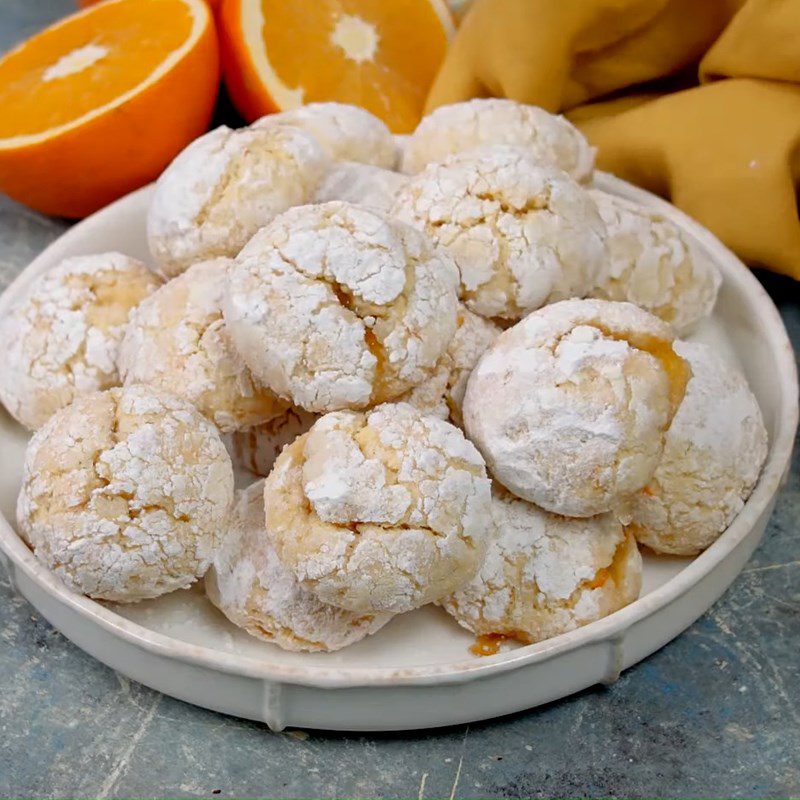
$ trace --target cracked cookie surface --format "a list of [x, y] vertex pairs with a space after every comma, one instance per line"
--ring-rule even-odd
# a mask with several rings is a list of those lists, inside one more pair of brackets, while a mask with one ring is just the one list
[[216, 259], [196, 264], [163, 286], [138, 306], [132, 314], [119, 351], [118, 363], [121, 377], [125, 385], [142, 383], [173, 393], [189, 401], [224, 432], [244, 429], [264, 423], [284, 412], [287, 404], [257, 383], [230, 341], [222, 315], [222, 302], [229, 259]]
[[198, 138], [179, 154], [158, 180], [147, 218], [147, 234], [151, 252], [165, 277], [175, 277], [194, 263], [217, 257], [234, 257], [257, 230], [289, 207], [307, 202], [330, 163], [317, 141], [310, 135], [295, 127], [278, 125], [234, 130], [221, 126]]
[[679, 228], [659, 213], [639, 204], [592, 188], [588, 193], [594, 201], [606, 227], [608, 256], [605, 268], [601, 271], [599, 284], [592, 292], [592, 296], [610, 300], [631, 302], [670, 323], [679, 334], [713, 311], [721, 281], [719, 272], [709, 259], [692, 247]]
[[463, 425], [462, 410], [463, 400], [469, 376], [480, 358], [502, 331], [498, 325], [473, 313], [462, 305], [458, 312], [456, 332], [440, 361], [433, 376], [401, 398], [403, 402], [407, 402], [424, 412], [445, 419], [450, 418], [459, 428]]
[[390, 170], [395, 168], [398, 157], [398, 150], [390, 131], [383, 121], [359, 106], [334, 102], [317, 102], [262, 117], [251, 125], [256, 129], [270, 125], [279, 124], [291, 125], [301, 129], [313, 136], [332, 160], [358, 162]]
[[485, 145], [500, 144], [524, 147], [538, 163], [558, 167], [580, 183], [591, 181], [594, 162], [594, 150], [579, 130], [563, 117], [552, 114], [541, 108], [509, 100], [496, 99], [476, 99], [440, 107], [425, 117], [404, 143], [402, 161], [402, 171], [411, 174], [421, 171], [427, 164], [442, 161], [450, 155]]
[[388, 614], [360, 614], [327, 605], [301, 586], [291, 571], [282, 565], [265, 531], [264, 488], [262, 479], [238, 493], [226, 534], [205, 580], [206, 593], [211, 601], [234, 623], [252, 635], [291, 651], [334, 651], [350, 645], [379, 630], [392, 616]]
[[632, 530], [638, 541], [658, 552], [680, 555], [696, 555], [714, 542], [741, 510], [757, 481], [768, 451], [768, 437], [757, 401], [740, 372], [722, 361], [712, 348], [704, 344], [680, 341], [675, 343], [675, 351], [689, 362], [692, 372], [685, 396], [667, 432], [663, 455], [653, 476], [645, 488], [631, 499], [626, 508]]
[[441, 605], [464, 627], [478, 635], [498, 634], [529, 644], [550, 638], [605, 617], [637, 599], [641, 588], [642, 561], [633, 536], [626, 533], [612, 514], [583, 518], [569, 518], [552, 514], [516, 497], [495, 484], [491, 504], [492, 519], [485, 561], [473, 579], [453, 594], [441, 601]]
[[35, 555], [73, 590], [100, 599], [129, 603], [187, 587], [206, 572], [217, 547], [233, 495], [233, 474], [230, 459], [213, 424], [184, 400], [140, 385], [83, 396], [51, 417], [29, 442], [17, 508], [18, 528], [34, 548]]
[[426, 232], [432, 240], [452, 253], [460, 272], [460, 298], [473, 311], [483, 316], [513, 321], [550, 302], [588, 294], [596, 284], [606, 256], [604, 226], [595, 205], [582, 188], [557, 168], [539, 163], [523, 148], [495, 144], [458, 154], [441, 163], [432, 164], [410, 179], [399, 192], [393, 208], [394, 216]]
[[159, 287], [162, 282], [137, 260], [115, 252], [67, 258], [39, 278], [31, 287], [27, 296], [0, 324], [0, 341], [3, 351], [0, 379], [0, 399], [13, 417], [29, 429], [36, 430], [55, 412], [81, 395], [116, 386], [120, 381], [116, 363], [118, 351], [131, 311], [145, 298]]
[[631, 304], [597, 300], [569, 300], [544, 307], [501, 334], [474, 368], [468, 383], [463, 409], [466, 432], [482, 453], [492, 474], [513, 493], [554, 513], [572, 516], [589, 516], [607, 511], [640, 489], [649, 481], [661, 457], [665, 433], [683, 396], [690, 373], [687, 363], [672, 350], [673, 334], [668, 324]]
[[430, 376], [456, 330], [458, 272], [450, 256], [433, 246], [422, 233], [368, 209], [340, 201], [290, 209], [260, 231], [244, 248], [229, 271], [224, 310], [226, 324], [236, 346], [258, 381], [307, 411], [320, 412], [373, 405], [395, 398]]
[[449, 594], [475, 573], [483, 560], [489, 513], [490, 483], [480, 454], [458, 429], [444, 421], [421, 413], [406, 403], [383, 405], [369, 412], [334, 412], [320, 419], [310, 430], [282, 452], [265, 484], [266, 528], [282, 562], [292, 570], [301, 583], [325, 602], [360, 613], [408, 611]]

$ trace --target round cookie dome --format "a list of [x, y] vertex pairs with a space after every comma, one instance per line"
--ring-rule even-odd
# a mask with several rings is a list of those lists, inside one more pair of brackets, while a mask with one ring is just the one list
[[18, 525], [34, 549], [35, 555], [73, 590], [98, 599], [130, 603], [187, 587], [204, 574], [210, 564], [234, 494], [232, 464], [214, 426], [186, 401], [144, 386], [133, 386], [82, 396], [55, 414], [31, 439], [26, 455], [17, 511]]
[[634, 539], [610, 513], [582, 519], [554, 515], [512, 495], [495, 484], [491, 500], [492, 521], [485, 560], [480, 570], [470, 581], [440, 603], [462, 626], [479, 635], [498, 634], [526, 643], [533, 643], [556, 636], [605, 617], [637, 599], [641, 588], [642, 561]]
[[256, 129], [276, 124], [284, 124], [294, 126], [303, 130], [314, 137], [332, 160], [360, 162], [390, 170], [394, 169], [397, 161], [398, 151], [391, 133], [385, 123], [365, 109], [358, 106], [335, 102], [319, 102], [305, 105], [285, 111], [265, 116], [253, 123], [251, 127]]
[[711, 347], [703, 344], [680, 341], [675, 343], [675, 351], [689, 362], [692, 372], [685, 396], [667, 432], [663, 456], [648, 485], [626, 504], [623, 515], [637, 539], [657, 552], [679, 555], [695, 555], [711, 545], [739, 513], [757, 481], [767, 454], [768, 438], [758, 404], [742, 375], [719, 358]]
[[390, 211], [395, 201], [396, 195], [407, 181], [406, 176], [378, 167], [346, 160], [334, 165], [317, 188], [312, 199], [315, 204], [337, 200], [349, 202], [364, 206], [386, 213]]
[[561, 169], [579, 182], [591, 181], [594, 163], [594, 150], [579, 130], [563, 117], [552, 114], [541, 108], [505, 99], [474, 99], [469, 101], [442, 106], [423, 118], [416, 129], [408, 138], [403, 147], [402, 171], [411, 174], [421, 171], [427, 164], [442, 161], [451, 155], [485, 145], [501, 144], [519, 146], [526, 149], [535, 161]]
[[257, 129], [249, 128], [234, 130], [221, 126], [198, 138], [180, 153], [158, 180], [147, 218], [147, 232], [150, 249], [162, 274], [173, 278], [195, 263], [217, 257], [234, 256], [257, 230], [289, 207], [307, 202], [330, 163], [322, 149], [312, 136], [294, 127], [274, 125]]
[[223, 314], [233, 341], [258, 381], [305, 410], [317, 412], [369, 406], [392, 399], [431, 376], [455, 331], [457, 308], [457, 269], [449, 256], [433, 247], [421, 233], [367, 209], [342, 202], [292, 208], [254, 236], [230, 268]]
[[115, 252], [67, 258], [36, 280], [25, 299], [0, 324], [0, 346], [3, 352], [0, 374], [0, 399], [12, 416], [29, 429], [38, 429], [56, 411], [72, 402], [78, 396], [115, 386], [120, 382], [116, 362], [118, 349], [132, 309], [159, 286], [161, 281], [137, 260]]
[[466, 432], [482, 453], [492, 474], [513, 493], [553, 513], [582, 517], [610, 511], [619, 501], [643, 488], [653, 475], [663, 450], [664, 435], [683, 395], [691, 370], [672, 348], [673, 334], [668, 324], [631, 304], [597, 300], [569, 300], [540, 309], [500, 335], [475, 367], [468, 382], [463, 409]]
[[515, 320], [549, 302], [588, 294], [596, 284], [605, 259], [605, 230], [595, 205], [582, 188], [557, 168], [537, 162], [525, 149], [497, 144], [455, 155], [442, 163], [433, 163], [409, 180], [398, 194], [393, 211], [397, 218], [422, 230], [452, 255], [460, 271], [460, 298], [472, 311], [484, 317]]
[[265, 531], [263, 479], [238, 494], [224, 540], [205, 579], [206, 592], [210, 600], [228, 619], [252, 635], [291, 651], [334, 651], [354, 643], [381, 628], [392, 616], [388, 614], [358, 614], [324, 604], [312, 593], [302, 588], [292, 572], [282, 565]]
[[498, 325], [471, 312], [462, 305], [458, 312], [456, 332], [432, 377], [406, 394], [402, 399], [424, 412], [429, 413], [444, 419], [450, 417], [455, 424], [462, 426], [462, 404], [469, 376], [480, 358], [502, 331]]
[[270, 391], [258, 385], [230, 341], [222, 318], [222, 302], [229, 259], [216, 259], [194, 265], [150, 296], [132, 314], [119, 353], [118, 365], [123, 382], [127, 385], [143, 383], [185, 398], [225, 433], [261, 424], [283, 413], [288, 406]]
[[266, 528], [280, 558], [304, 586], [324, 602], [359, 613], [402, 613], [442, 598], [473, 576], [482, 562], [489, 515], [490, 484], [480, 454], [457, 428], [442, 420], [422, 414], [407, 404], [386, 404], [368, 412], [335, 412], [322, 417], [307, 433], [283, 450], [265, 484]]
[[599, 285], [592, 292], [593, 296], [605, 299], [631, 302], [669, 322], [679, 334], [713, 311], [721, 280], [716, 267], [693, 250], [679, 228], [659, 213], [640, 204], [591, 188], [589, 194], [595, 202], [606, 227], [608, 255], [607, 266], [601, 273]]

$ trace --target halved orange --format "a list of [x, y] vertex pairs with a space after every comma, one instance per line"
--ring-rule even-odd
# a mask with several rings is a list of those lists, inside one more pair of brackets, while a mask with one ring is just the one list
[[445, 0], [222, 0], [218, 20], [224, 78], [233, 102], [249, 122], [267, 113], [317, 101], [336, 101], [360, 105], [384, 120], [397, 133], [412, 131], [421, 115], [427, 91], [445, 54], [454, 24]]
[[206, 129], [212, 113], [220, 76], [216, 38], [211, 14], [203, 0], [107, 0], [52, 25], [0, 58], [0, 189], [21, 202], [46, 213], [72, 217], [83, 216], [155, 178], [182, 148]]

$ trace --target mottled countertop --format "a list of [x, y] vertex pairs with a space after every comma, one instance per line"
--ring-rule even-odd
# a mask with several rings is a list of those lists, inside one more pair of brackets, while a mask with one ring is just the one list
[[[592, 689], [558, 703], [495, 721], [420, 734], [350, 736], [299, 731], [272, 733], [264, 726], [195, 708], [135, 684], [90, 658], [55, 631], [0, 576], [0, 795], [50, 797], [421, 797], [657, 796], [800, 797], [800, 467], [797, 456], [761, 546], [726, 595], [694, 625], [665, 648], [626, 672], [612, 687]], [[45, 218], [0, 196], [0, 289], [67, 226], [61, 221]], [[0, 0], [0, 51], [73, 7], [71, 0]], [[796, 349], [800, 347], [800, 292], [792, 282], [761, 275], [780, 309]]]

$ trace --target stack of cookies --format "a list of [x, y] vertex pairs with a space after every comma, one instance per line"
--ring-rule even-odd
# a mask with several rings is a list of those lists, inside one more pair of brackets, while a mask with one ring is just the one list
[[435, 110], [409, 137], [397, 137], [365, 110], [330, 102], [263, 118], [244, 130], [212, 130], [182, 152], [157, 182], [147, 224], [152, 268], [116, 252], [70, 258], [43, 276], [0, 326], [5, 369], [0, 377], [0, 400], [21, 424], [32, 430], [18, 505], [18, 530], [38, 558], [74, 590], [99, 600], [134, 602], [183, 588], [204, 577], [207, 596], [234, 625], [288, 650], [331, 652], [376, 632], [396, 615], [436, 603], [474, 634], [532, 643], [608, 616], [639, 597], [643, 546], [656, 553], [691, 556], [711, 545], [736, 516], [757, 481], [768, 446], [758, 405], [742, 376], [705, 345], [679, 339], [713, 310], [720, 282], [717, 271], [671, 222], [654, 211], [593, 188], [593, 150], [567, 120], [509, 100], [476, 100]]

